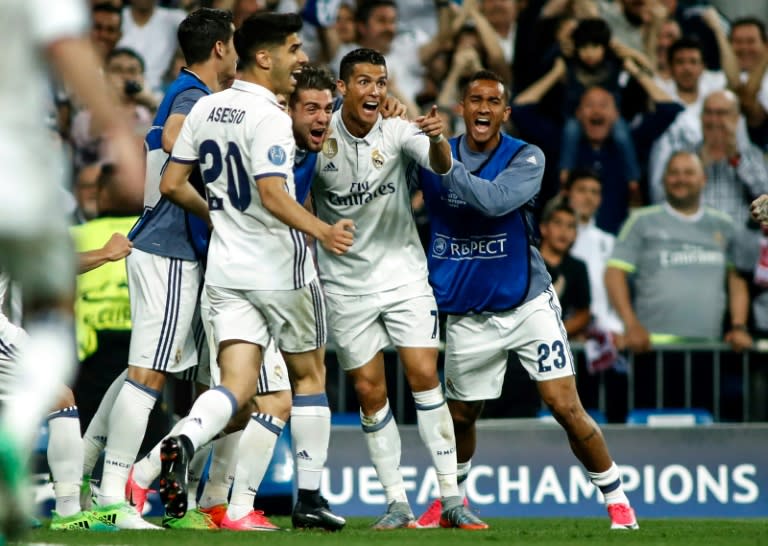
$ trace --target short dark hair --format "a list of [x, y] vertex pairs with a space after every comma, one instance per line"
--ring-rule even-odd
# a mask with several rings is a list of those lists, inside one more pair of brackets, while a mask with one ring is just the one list
[[543, 209], [540, 221], [540, 224], [545, 224], [552, 220], [555, 214], [559, 212], [564, 212], [575, 217], [576, 215], [575, 211], [569, 204], [567, 200], [561, 196], [556, 196], [546, 203]]
[[254, 63], [253, 54], [260, 49], [267, 49], [283, 45], [291, 34], [297, 33], [301, 30], [303, 23], [301, 16], [294, 13], [257, 12], [245, 19], [240, 28], [235, 32], [234, 41], [241, 69], [246, 69]]
[[588, 18], [580, 21], [572, 33], [572, 38], [575, 48], [577, 49], [587, 45], [601, 45], [607, 49], [611, 39], [611, 30], [607, 23], [602, 18]]
[[355, 21], [361, 23], [367, 23], [373, 10], [379, 7], [391, 7], [397, 9], [397, 3], [393, 0], [364, 0], [359, 3], [357, 10], [355, 12]]
[[292, 107], [296, 102], [298, 98], [298, 93], [303, 90], [329, 90], [333, 96], [336, 90], [336, 86], [333, 75], [324, 67], [313, 65], [305, 65], [302, 69], [301, 73], [296, 78], [296, 87], [289, 100], [289, 103]]
[[494, 81], [502, 85], [504, 90], [503, 96], [506, 103], [509, 104], [510, 92], [504, 79], [494, 71], [483, 69], [474, 73], [467, 78], [462, 88], [462, 98], [465, 98], [468, 90], [471, 84], [476, 81]]
[[584, 179], [595, 179], [602, 187], [602, 180], [599, 173], [594, 169], [583, 167], [582, 167], [571, 170], [565, 183], [565, 189], [569, 191], [576, 181]]
[[107, 54], [106, 61], [107, 63], [116, 57], [123, 56], [127, 56], [133, 58], [139, 62], [142, 73], [144, 73], [145, 69], [145, 62], [142, 56], [138, 52], [131, 48], [125, 47], [120, 47], [112, 50]]
[[359, 64], [368, 64], [384, 66], [386, 70], [386, 62], [385, 58], [382, 54], [375, 50], [367, 48], [358, 48], [347, 53], [341, 60], [339, 72], [339, 78], [346, 83], [354, 71], [354, 67]]
[[228, 43], [233, 34], [233, 17], [231, 13], [224, 10], [208, 8], [200, 8], [188, 15], [179, 25], [177, 33], [178, 41], [187, 65], [192, 65], [204, 62], [210, 58], [212, 49], [218, 41]]
[[768, 36], [765, 24], [761, 19], [753, 16], [745, 16], [747, 17], [738, 18], [732, 21], [731, 24], [730, 36], [732, 37], [734, 29], [741, 26], [755, 26], [758, 28], [761, 39], [764, 43], [768, 41]]
[[670, 66], [673, 62], [674, 57], [678, 51], [694, 49], [698, 51], [703, 59], [704, 55], [701, 43], [696, 37], [684, 36], [675, 41], [669, 48], [667, 54], [667, 60]]
[[99, 13], [106, 13], [118, 15], [122, 24], [122, 9], [108, 2], [101, 2], [92, 6], [91, 12], [92, 14]]

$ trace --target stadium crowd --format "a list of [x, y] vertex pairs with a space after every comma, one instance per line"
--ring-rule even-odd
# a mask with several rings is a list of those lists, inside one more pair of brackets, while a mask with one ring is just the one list
[[[448, 200], [469, 203], [491, 217], [519, 209], [536, 253], [519, 304], [549, 274], [564, 332], [561, 340], [538, 346], [539, 370], [526, 369], [557, 419], [567, 431], [575, 454], [604, 494], [614, 528], [637, 528], [632, 510], [598, 429], [592, 429], [574, 391], [547, 389], [543, 368], [550, 354], [564, 376], [568, 339], [583, 343], [587, 371], [612, 373], [611, 421], [624, 421], [626, 384], [622, 381], [623, 354], [639, 356], [666, 344], [722, 340], [739, 353], [768, 337], [768, 224], [755, 220], [749, 204], [768, 192], [768, 38], [764, 14], [729, 20], [707, 3], [680, 0], [90, 0], [90, 40], [114, 96], [114, 115], [130, 120], [136, 154], [146, 158], [147, 182], [120, 176], [108, 134], [65, 84], [53, 79], [48, 124], [63, 173], [62, 203], [71, 215], [71, 230], [82, 266], [74, 302], [79, 368], [72, 391], [49, 417], [51, 433], [82, 436], [84, 490], [53, 477], [58, 496], [52, 528], [158, 528], [139, 517], [150, 485], [159, 474], [167, 510], [164, 526], [270, 530], [276, 527], [251, 506], [272, 447], [289, 418], [299, 468], [294, 526], [340, 529], [345, 525], [319, 494], [330, 402], [325, 392], [324, 347], [327, 297], [329, 341], [338, 347], [335, 357], [353, 381], [372, 458], [387, 496], [388, 508], [377, 527], [486, 527], [463, 503], [462, 477], [474, 452], [474, 422], [483, 406], [478, 400], [505, 397], [490, 388], [480, 398], [463, 398], [462, 387], [473, 386], [451, 376], [445, 405], [437, 367], [438, 338], [425, 349], [406, 325], [387, 324], [384, 336], [360, 339], [348, 325], [377, 304], [367, 285], [382, 287], [412, 265], [418, 279], [425, 254], [491, 252], [496, 241], [467, 242], [443, 237], [448, 223], [429, 184], [462, 158], [462, 146], [444, 140], [469, 134], [469, 152], [496, 123], [522, 148], [504, 148], [505, 167], [523, 159], [535, 167], [535, 194], [517, 202], [502, 188], [485, 193], [447, 174]], [[286, 362], [247, 317], [223, 307], [233, 296], [201, 289], [208, 228], [183, 208], [212, 223], [210, 212], [228, 198], [236, 208], [244, 188], [226, 190], [205, 200], [185, 190], [214, 182], [213, 170], [238, 171], [237, 140], [225, 155], [201, 136], [195, 102], [221, 97], [220, 123], [240, 124], [226, 94], [251, 90], [234, 73], [239, 50], [257, 50], [246, 43], [254, 13], [298, 13], [303, 58], [294, 50], [296, 67], [310, 63], [292, 86], [274, 87], [294, 127], [272, 117], [258, 144], [270, 151], [258, 192], [290, 246], [302, 231], [317, 242], [315, 255], [272, 267], [293, 268], [293, 289], [306, 286], [305, 300], [258, 303]], [[402, 138], [402, 168], [386, 175], [409, 184], [409, 204], [418, 229], [420, 258], [411, 261], [407, 232], [397, 232], [384, 216], [354, 218], [355, 225], [379, 221], [376, 238], [354, 233], [365, 244], [388, 249], [362, 256], [373, 274], [336, 256], [356, 255], [352, 224], [335, 185], [348, 146], [370, 146], [365, 116], [372, 113], [351, 82], [359, 50], [379, 52], [386, 66], [383, 86], [394, 101], [373, 105], [373, 120], [381, 110], [392, 128], [369, 154], [377, 170], [388, 139]], [[436, 455], [442, 502], [417, 521], [409, 507], [395, 461], [381, 445], [400, 445], [387, 397], [381, 350], [391, 344], [408, 349], [399, 353], [413, 394], [422, 440]], [[239, 268], [262, 267], [263, 262], [209, 263], [205, 274], [235, 286]], [[199, 371], [209, 347], [226, 330], [218, 356], [223, 375], [212, 380]], [[480, 334], [448, 308], [449, 343]], [[488, 175], [495, 151], [480, 161], [470, 154], [462, 159], [469, 180]], [[360, 131], [329, 121], [331, 110], [359, 108]], [[21, 309], [5, 276], [0, 286], [5, 314], [17, 322]], [[301, 335], [302, 317], [276, 308], [308, 308], [307, 314], [319, 332], [309, 343]], [[106, 456], [94, 513], [88, 481], [103, 451]], [[256, 379], [239, 365], [262, 346], [264, 365]], [[252, 445], [261, 454], [262, 468], [234, 456], [237, 446]], [[237, 289], [284, 290], [264, 266], [263, 279]], [[212, 466], [200, 500], [194, 492], [213, 445]], [[484, 88], [475, 96], [466, 90], [496, 81], [505, 92], [490, 100]], [[286, 136], [298, 146], [294, 173], [279, 139]], [[295, 200], [284, 203], [281, 194], [284, 178], [295, 177]], [[427, 284], [404, 297], [415, 308], [420, 297], [433, 297]], [[229, 18], [200, 23], [210, 8], [231, 12]], [[638, 373], [639, 383], [648, 393], [659, 377]], [[240, 70], [261, 74], [258, 61], [240, 59]], [[525, 353], [532, 333], [505, 348]], [[424, 146], [404, 143], [415, 125]], [[167, 414], [189, 415], [174, 425], [169, 438]], [[213, 161], [203, 175], [193, 173], [193, 162]], [[458, 450], [458, 469], [439, 457]], [[319, 281], [298, 282], [319, 264]], [[213, 47], [193, 42], [199, 35], [214, 36]], [[383, 66], [375, 55], [359, 60], [364, 66]], [[244, 386], [258, 380], [256, 402]], [[163, 391], [172, 396], [164, 409], [157, 402]], [[128, 411], [138, 416], [130, 428], [123, 417]], [[430, 282], [441, 300], [430, 260]], [[214, 234], [230, 228], [213, 220]], [[0, 339], [0, 354], [15, 340]], [[361, 199], [377, 199], [361, 186]]]

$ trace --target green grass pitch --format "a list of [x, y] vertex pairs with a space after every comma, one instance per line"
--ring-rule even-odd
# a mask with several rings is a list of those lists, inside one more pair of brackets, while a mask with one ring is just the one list
[[[316, 531], [253, 532], [201, 531], [122, 531], [110, 533], [70, 532], [53, 532], [43, 529], [32, 531], [25, 537], [23, 544], [89, 546], [93, 545], [138, 546], [248, 546], [262, 544], [273, 546], [385, 546], [456, 546], [509, 545], [532, 546], [546, 545], [569, 546], [634, 545], [685, 546], [768, 546], [768, 519], [723, 520], [703, 519], [667, 519], [639, 520], [641, 527], [638, 531], [610, 531], [608, 518], [548, 519], [487, 519], [492, 528], [487, 531], [468, 531], [433, 529], [383, 531], [373, 532], [368, 528], [373, 518], [350, 518], [347, 527], [340, 533], [328, 533]], [[274, 517], [273, 522], [286, 528], [291, 525], [288, 517]]]

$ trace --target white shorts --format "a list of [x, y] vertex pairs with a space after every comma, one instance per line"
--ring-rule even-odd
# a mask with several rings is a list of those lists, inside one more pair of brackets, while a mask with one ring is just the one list
[[404, 347], [435, 348], [439, 346], [439, 327], [437, 305], [431, 288], [425, 279], [389, 290], [360, 296], [327, 294], [329, 328], [335, 343], [337, 356], [340, 366], [345, 370], [356, 369], [366, 364], [381, 350], [389, 346]]
[[513, 310], [492, 315], [448, 316], [446, 328], [445, 380], [447, 398], [466, 401], [474, 401], [496, 399], [501, 395], [509, 351], [516, 352], [521, 363], [534, 381], [540, 382], [575, 375], [574, 362], [561, 316], [560, 303], [551, 285], [544, 292], [532, 300]]
[[182, 372], [199, 364], [195, 336], [196, 329], [200, 340], [202, 336], [202, 325], [195, 326], [195, 318], [199, 316], [198, 307], [201, 276], [200, 264], [196, 262], [160, 256], [134, 249], [126, 259], [132, 323], [132, 331], [129, 352], [129, 365], [170, 373]]
[[[291, 390], [291, 386], [287, 368], [284, 358], [275, 345], [271, 338], [264, 352], [257, 390], [257, 394], [264, 394], [281, 391]], [[201, 313], [203, 318], [202, 322], [204, 327], [208, 346], [212, 348], [208, 376], [210, 381], [209, 386], [214, 387], [220, 385], [220, 371], [215, 353], [218, 347], [218, 343], [214, 335], [213, 324], [210, 315], [210, 304], [205, 290], [201, 298]]]
[[237, 339], [267, 347], [272, 337], [279, 350], [290, 353], [299, 353], [318, 349], [326, 343], [325, 301], [317, 279], [303, 287], [295, 290], [269, 291], [229, 289], [206, 284], [205, 288], [211, 311], [210, 316], [213, 324], [214, 336], [218, 343], [228, 340]]

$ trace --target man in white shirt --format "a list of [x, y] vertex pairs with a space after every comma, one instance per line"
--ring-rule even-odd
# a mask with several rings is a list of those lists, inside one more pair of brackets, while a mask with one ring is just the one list
[[[276, 94], [291, 95], [296, 85], [295, 75], [307, 61], [298, 33], [303, 23], [297, 14], [260, 13], [246, 19], [234, 37], [243, 75], [229, 90], [199, 99], [186, 118], [161, 184], [161, 192], [172, 201], [213, 225], [205, 282], [221, 371], [221, 383], [198, 398], [179, 434], [163, 441], [160, 492], [168, 514], [182, 517], [186, 511], [187, 467], [191, 454], [221, 431], [233, 415], [255, 395], [264, 348], [273, 337], [288, 364], [296, 394], [291, 416], [292, 428], [305, 444], [294, 446], [298, 453], [298, 500], [293, 513], [293, 526], [339, 530], [346, 521], [333, 513], [318, 492], [330, 436], [330, 413], [325, 392], [324, 348], [325, 340], [325, 304], [310, 253], [302, 233], [313, 236], [328, 253], [343, 254], [352, 243], [353, 222], [342, 219], [330, 225], [309, 214], [296, 200], [292, 168], [295, 151], [291, 120], [277, 101]], [[273, 447], [285, 423], [271, 415], [253, 414], [240, 440], [239, 452], [246, 453]], [[233, 521], [251, 516], [253, 497], [247, 486], [233, 492], [227, 516]], [[199, 163], [206, 188], [207, 203], [186, 178]], [[247, 477], [261, 480], [261, 476], [235, 476], [235, 482], [247, 484]], [[237, 472], [247, 473], [251, 468], [239, 466]]]
[[456, 458], [454, 430], [437, 373], [439, 333], [437, 307], [427, 279], [426, 261], [412, 216], [406, 171], [414, 162], [437, 173], [447, 173], [453, 165], [449, 145], [442, 135], [443, 125], [435, 109], [411, 123], [400, 119], [382, 120], [379, 110], [387, 92], [387, 67], [383, 55], [372, 49], [356, 49], [346, 55], [340, 63], [338, 87], [344, 97], [342, 108], [332, 118], [330, 132], [315, 166], [313, 200], [318, 216], [329, 224], [347, 216], [356, 221], [356, 243], [345, 256], [318, 249], [319, 268], [328, 303], [328, 322], [335, 340], [339, 362], [352, 380], [361, 405], [361, 419], [368, 449], [385, 492], [388, 510], [373, 526], [377, 529], [411, 528], [416, 526], [399, 469], [401, 452], [399, 433], [387, 400], [383, 348], [395, 345], [414, 395], [419, 431], [435, 465], [444, 508], [441, 525], [475, 530], [488, 527], [463, 506], [456, 480]]
[[619, 318], [609, 303], [604, 282], [604, 276], [606, 264], [611, 255], [615, 240], [614, 236], [596, 226], [594, 216], [601, 203], [602, 183], [597, 173], [589, 170], [574, 170], [570, 175], [565, 187], [569, 204], [577, 214], [578, 226], [577, 237], [570, 251], [572, 255], [586, 262], [590, 281], [591, 311], [595, 323], [600, 329], [614, 333], [621, 333], [623, 328]]
[[142, 57], [146, 64], [145, 74], [148, 87], [156, 93], [160, 90], [163, 77], [169, 67], [177, 49], [176, 31], [179, 25], [187, 14], [182, 10], [157, 6], [157, 0], [133, 0], [130, 5], [124, 8], [122, 22], [122, 36], [117, 47], [128, 47], [138, 52]]
[[100, 127], [111, 134], [111, 150], [120, 174], [137, 184], [141, 177], [140, 160], [132, 147], [132, 137], [128, 121], [116, 113], [116, 107], [100, 73], [98, 56], [86, 35], [88, 19], [84, 4], [78, 0], [63, 0], [53, 3], [40, 0], [4, 0], [0, 5], [0, 33], [7, 44], [0, 53], [0, 66], [14, 76], [0, 80], [0, 188], [4, 197], [0, 202], [0, 268], [21, 283], [25, 308], [25, 327], [31, 341], [20, 354], [18, 360], [19, 379], [13, 387], [15, 395], [4, 405], [0, 420], [0, 533], [0, 540], [14, 537], [25, 525], [29, 496], [24, 486], [26, 479], [26, 461], [36, 438], [43, 415], [53, 406], [63, 384], [71, 377], [76, 362], [73, 319], [75, 256], [67, 229], [66, 215], [57, 186], [61, 172], [50, 131], [44, 124], [46, 115], [47, 63], [57, 71], [79, 100], [89, 108]]

